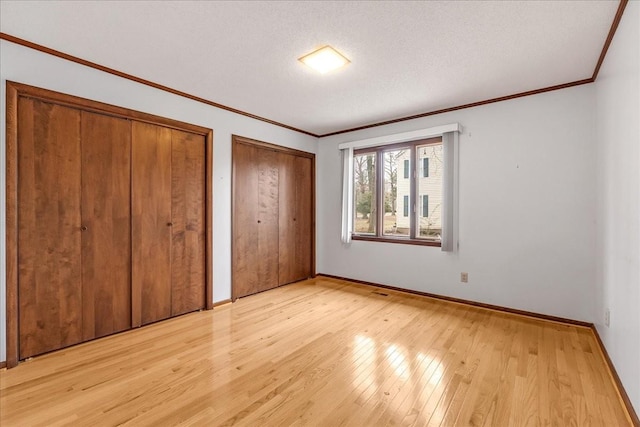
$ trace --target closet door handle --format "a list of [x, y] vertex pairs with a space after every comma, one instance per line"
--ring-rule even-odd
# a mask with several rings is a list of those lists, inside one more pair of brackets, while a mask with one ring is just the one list
[[87, 229], [87, 226], [82, 226], [80, 227], [81, 231], [87, 231], [88, 227]]
[[257, 223], [260, 224], [261, 222], [261, 220], [258, 220]]
[[167, 222], [167, 226], [171, 227], [173, 224], [172, 222]]

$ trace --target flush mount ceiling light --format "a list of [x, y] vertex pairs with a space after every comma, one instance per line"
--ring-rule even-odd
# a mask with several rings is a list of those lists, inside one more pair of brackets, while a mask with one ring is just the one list
[[329, 72], [344, 66], [350, 62], [347, 58], [342, 55], [333, 48], [327, 45], [299, 58], [299, 61], [319, 72], [322, 74]]

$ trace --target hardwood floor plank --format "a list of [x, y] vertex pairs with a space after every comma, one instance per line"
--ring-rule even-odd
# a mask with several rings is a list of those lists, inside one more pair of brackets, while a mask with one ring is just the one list
[[583, 327], [545, 321], [321, 277], [262, 292], [204, 312], [196, 312], [37, 357], [12, 369], [0, 371], [0, 426], [72, 425], [77, 426], [159, 426], [170, 425], [193, 426], [349, 426], [477, 426], [632, 425], [590, 330]]
[[[408, 357], [409, 370], [408, 375], [404, 375], [397, 391], [376, 422], [377, 425], [398, 425], [402, 423], [411, 410], [412, 405], [416, 405], [416, 398], [420, 391], [433, 373], [436, 367], [439, 363], [436, 358], [436, 353], [432, 350], [426, 354], [417, 351], [414, 358]], [[445, 316], [421, 312], [421, 316], [411, 329], [410, 333], [413, 341], [424, 342], [428, 342], [431, 333], [436, 330], [436, 326]], [[411, 345], [404, 350], [410, 355], [415, 350], [415, 346]]]

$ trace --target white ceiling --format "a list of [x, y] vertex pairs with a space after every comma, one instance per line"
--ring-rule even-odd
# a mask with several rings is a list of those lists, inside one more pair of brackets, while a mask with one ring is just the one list
[[[117, 1], [0, 1], [0, 31], [60, 51], [221, 104], [320, 135], [359, 126], [589, 78], [593, 72], [618, 7], [619, 1], [487, 1], [357, 2], [345, 1], [295, 2]], [[347, 68], [322, 76], [302, 65], [297, 58], [325, 44], [331, 44], [353, 62]]]

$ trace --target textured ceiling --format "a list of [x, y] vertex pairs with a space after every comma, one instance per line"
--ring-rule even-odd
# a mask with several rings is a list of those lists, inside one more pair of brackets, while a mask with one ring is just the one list
[[[308, 2], [270, 1], [266, 2], [146, 1], [139, 2], [93, 1], [1, 1], [0, 6], [0, 31], [77, 57], [240, 110], [319, 135], [340, 130], [590, 78], [594, 70], [617, 9], [619, 1], [542, 1]], [[345, 69], [322, 76], [300, 64], [297, 58], [325, 44], [332, 45], [352, 61]]]

